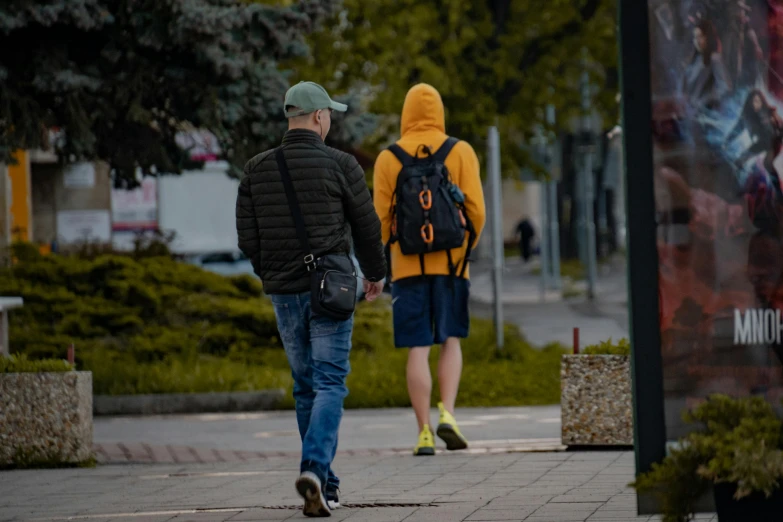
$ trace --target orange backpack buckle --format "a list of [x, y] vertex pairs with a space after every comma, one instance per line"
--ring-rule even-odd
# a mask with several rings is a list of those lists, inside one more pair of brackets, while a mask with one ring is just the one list
[[430, 210], [432, 206], [432, 194], [430, 189], [427, 189], [420, 192], [419, 196], [419, 200], [421, 205], [424, 210]]
[[432, 225], [433, 224], [429, 223], [422, 226], [421, 231], [421, 236], [425, 244], [431, 244], [434, 240], [434, 230]]

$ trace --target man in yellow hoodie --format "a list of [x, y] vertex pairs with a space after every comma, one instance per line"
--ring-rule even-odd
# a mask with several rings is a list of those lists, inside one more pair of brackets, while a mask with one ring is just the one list
[[[468, 296], [469, 290], [467, 255], [477, 241], [485, 222], [485, 210], [478, 158], [470, 144], [446, 136], [443, 102], [437, 90], [428, 84], [418, 84], [410, 89], [404, 103], [401, 122], [401, 139], [378, 156], [374, 170], [374, 203], [381, 221], [383, 241], [390, 246], [395, 347], [409, 349], [407, 372], [408, 389], [419, 427], [419, 439], [414, 455], [435, 455], [434, 437], [430, 427], [432, 381], [428, 362], [431, 345], [441, 345], [438, 373], [442, 401], [439, 405], [440, 415], [437, 433], [449, 450], [466, 449], [468, 444], [454, 420], [454, 410], [462, 369], [461, 338], [467, 337], [469, 330]], [[463, 228], [455, 232], [453, 227], [461, 221]]]

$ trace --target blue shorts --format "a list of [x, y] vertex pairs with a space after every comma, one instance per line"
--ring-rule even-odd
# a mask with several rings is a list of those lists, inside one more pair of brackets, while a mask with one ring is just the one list
[[468, 307], [470, 282], [463, 278], [443, 276], [410, 277], [392, 283], [394, 338], [395, 346], [399, 348], [427, 347], [445, 342], [450, 337], [464, 338], [468, 337], [470, 324]]

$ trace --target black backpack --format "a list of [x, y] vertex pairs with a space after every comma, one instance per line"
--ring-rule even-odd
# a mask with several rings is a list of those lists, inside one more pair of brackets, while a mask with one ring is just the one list
[[[419, 255], [423, 276], [424, 272], [424, 254], [447, 250], [450, 275], [456, 277], [458, 267], [454, 265], [450, 250], [464, 246], [466, 230], [468, 234], [468, 244], [459, 277], [463, 277], [476, 239], [475, 229], [466, 212], [463, 193], [451, 180], [444, 162], [448, 155], [459, 140], [450, 136], [434, 155], [427, 146], [420, 145], [415, 156], [408, 155], [397, 143], [388, 148], [402, 164], [392, 201], [392, 231], [389, 245], [399, 242], [403, 255]], [[419, 158], [419, 150], [423, 150], [424, 156]]]

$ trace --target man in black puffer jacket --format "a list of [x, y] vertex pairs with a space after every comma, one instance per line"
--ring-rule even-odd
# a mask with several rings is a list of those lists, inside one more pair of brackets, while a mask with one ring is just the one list
[[[309, 516], [330, 516], [330, 509], [340, 504], [336, 493], [340, 482], [330, 467], [335, 455], [344, 399], [348, 392], [345, 382], [348, 373], [353, 319], [337, 321], [311, 312], [310, 278], [273, 148], [247, 162], [239, 188], [236, 209], [236, 222], [240, 248], [252, 263], [274, 305], [279, 330], [292, 371], [298, 424], [302, 442], [301, 474], [295, 486], [305, 500], [304, 513]], [[281, 146], [303, 217], [312, 253], [316, 259], [327, 254], [349, 254], [352, 241], [364, 278], [366, 299], [373, 300], [382, 292], [386, 265], [380, 225], [362, 170], [353, 156], [326, 146], [324, 140], [330, 128], [332, 110], [345, 111], [348, 107], [332, 100], [322, 87], [311, 82], [301, 82], [287, 91], [283, 108], [290, 124]]]

